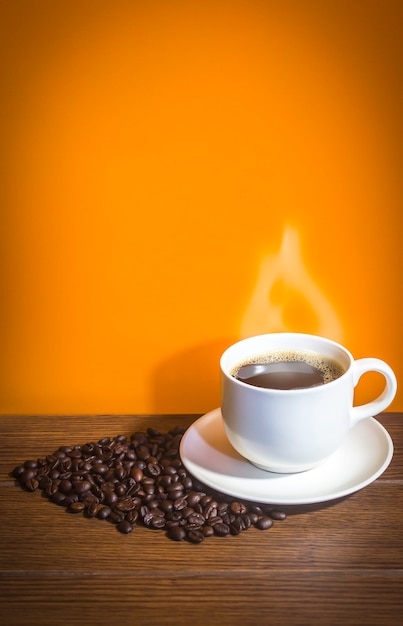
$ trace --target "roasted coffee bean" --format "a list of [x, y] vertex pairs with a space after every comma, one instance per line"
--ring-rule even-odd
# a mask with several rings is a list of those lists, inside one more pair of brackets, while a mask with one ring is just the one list
[[71, 503], [68, 507], [68, 511], [72, 513], [79, 513], [84, 511], [85, 507], [85, 503], [79, 501]]
[[101, 475], [108, 471], [108, 466], [104, 464], [100, 463], [102, 464], [98, 464], [94, 465], [93, 472], [97, 474], [101, 474]]
[[39, 481], [39, 488], [44, 492], [51, 483], [51, 479], [46, 475], [47, 476], [43, 476]]
[[91, 482], [88, 480], [83, 480], [76, 483], [75, 482], [74, 488], [77, 494], [83, 494], [91, 489]]
[[239, 515], [246, 513], [247, 509], [246, 505], [242, 503], [235, 501], [236, 502], [232, 502], [230, 506], [230, 509], [233, 514], [241, 514]]
[[86, 507], [85, 509], [85, 513], [87, 517], [91, 518], [96, 517], [100, 508], [100, 507], [99, 503], [94, 502], [90, 502]]
[[150, 455], [147, 460], [147, 464], [150, 463], [159, 465], [158, 464], [158, 445], [153, 443], [150, 449]]
[[223, 523], [223, 518], [220, 516], [216, 516], [208, 519], [208, 524], [213, 527], [218, 523]]
[[118, 498], [117, 494], [113, 491], [109, 491], [105, 492], [104, 490], [104, 501], [107, 505], [111, 505], [115, 504], [118, 500]]
[[259, 516], [265, 515], [263, 510], [260, 506], [253, 504], [249, 507], [250, 512], [256, 513]]
[[126, 474], [126, 470], [122, 467], [124, 466], [119, 465], [119, 466], [115, 468], [113, 473], [117, 480], [123, 480], [124, 477], [125, 479]]
[[[144, 493], [148, 496], [152, 496], [155, 494], [156, 488], [155, 490], [155, 485], [151, 483], [149, 483], [143, 485], [143, 489]], [[140, 490], [139, 491], [140, 493]]]
[[236, 535], [240, 534], [245, 528], [240, 517], [237, 517], [229, 526], [231, 534]]
[[241, 518], [244, 529], [247, 530], [252, 524], [250, 516], [248, 513], [244, 513], [246, 514], [241, 515]]
[[131, 444], [135, 447], [146, 441], [147, 437], [145, 433], [140, 431], [136, 431], [138, 432], [133, 433], [130, 438], [131, 440]]
[[212, 496], [205, 494], [203, 494], [199, 501], [201, 506], [204, 507], [208, 504], [213, 500]]
[[153, 515], [150, 511], [146, 510], [148, 511], [143, 514], [141, 514], [142, 519], [145, 526], [149, 527], [151, 525], [151, 521], [153, 517]]
[[166, 451], [165, 453], [166, 457], [170, 458], [172, 465], [173, 463], [173, 458], [177, 456], [178, 452], [177, 449], [172, 448], [172, 449]]
[[50, 482], [45, 489], [45, 491], [44, 492], [46, 496], [50, 497], [59, 490], [58, 484], [55, 482]]
[[39, 489], [41, 489], [43, 491], [47, 490], [46, 489], [52, 482], [49, 476], [42, 476], [39, 480]]
[[271, 527], [273, 523], [273, 520], [268, 516], [264, 515], [260, 517], [259, 518], [255, 525], [256, 527], [257, 528], [261, 530], [265, 530]]
[[183, 527], [177, 526], [172, 526], [168, 529], [167, 534], [169, 538], [175, 541], [181, 541], [185, 539], [186, 537], [186, 532]]
[[60, 483], [59, 487], [62, 492], [66, 494], [70, 492], [73, 488], [73, 486], [70, 480], [66, 479], [62, 479]]
[[205, 525], [203, 528], [203, 533], [204, 537], [209, 537], [214, 535], [214, 528], [210, 525]]
[[181, 513], [183, 518], [186, 519], [193, 513], [195, 512], [193, 508], [186, 506], [185, 508], [181, 509]]
[[176, 510], [182, 510], [186, 508], [187, 506], [187, 501], [186, 497], [182, 497], [184, 496], [181, 497], [176, 499], [173, 503], [173, 508]]
[[222, 519], [225, 524], [230, 525], [235, 520], [236, 516], [234, 514], [228, 513], [224, 513], [226, 514], [221, 515]]
[[166, 521], [164, 516], [160, 515], [154, 515], [151, 520], [150, 525], [151, 528], [157, 529], [161, 529], [165, 527]]
[[97, 484], [103, 484], [103, 482], [107, 481], [111, 481], [115, 480], [114, 471], [113, 469], [110, 469], [102, 475], [98, 475], [98, 479], [99, 483]]
[[118, 497], [121, 497], [125, 495], [127, 490], [125, 485], [121, 483], [120, 483], [115, 486], [115, 492]]
[[115, 522], [113, 523], [118, 523], [124, 520], [125, 516], [124, 512], [117, 510], [113, 509], [115, 510], [112, 510], [108, 517], [107, 516], [108, 521]]
[[153, 512], [149, 512], [143, 517], [143, 521], [144, 525], [150, 528], [155, 528], [155, 529], [164, 527], [166, 522], [164, 516], [162, 515], [158, 515]]
[[52, 502], [58, 505], [63, 505], [64, 501], [65, 501], [66, 497], [64, 494], [59, 491], [56, 491], [53, 495], [52, 493], [51, 500]]
[[34, 478], [36, 478], [36, 470], [32, 468], [25, 468], [19, 477], [19, 478], [21, 482], [25, 483], [30, 480]]
[[227, 513], [229, 509], [229, 503], [227, 502], [218, 502], [217, 513], [218, 515], [222, 515]]
[[20, 466], [15, 467], [12, 472], [12, 476], [17, 479], [21, 477], [25, 470], [25, 466], [23, 465], [18, 465]]
[[167, 520], [174, 522], [177, 522], [183, 519], [183, 515], [181, 511], [171, 511], [173, 512], [169, 512], [166, 516]]
[[167, 499], [160, 502], [160, 506], [161, 510], [165, 513], [167, 513], [171, 512], [174, 508], [174, 502], [170, 500]]
[[282, 521], [282, 520], [286, 519], [286, 513], [276, 510], [272, 510], [268, 512], [268, 515], [274, 520], [278, 520]]
[[186, 491], [193, 489], [193, 481], [191, 477], [190, 476], [186, 476], [181, 479], [181, 482]]
[[137, 454], [135, 450], [127, 450], [124, 457], [124, 467], [126, 467], [131, 468], [138, 459], [137, 458]]
[[188, 525], [189, 524], [190, 524], [194, 527], [201, 527], [206, 522], [205, 518], [202, 514], [194, 512], [190, 514], [187, 518]]
[[119, 522], [116, 527], [118, 531], [124, 534], [126, 534], [130, 533], [133, 529], [132, 523], [131, 525], [127, 520], [123, 520]]
[[165, 490], [168, 486], [169, 485], [173, 482], [172, 477], [171, 475], [163, 475], [158, 477], [158, 486]]
[[120, 456], [123, 452], [124, 453], [126, 448], [125, 447], [124, 443], [122, 442], [123, 443], [118, 443], [114, 448], [114, 453], [116, 456]]
[[102, 490], [105, 492], [113, 492], [117, 484], [121, 484], [117, 481], [109, 480], [111, 481], [105, 481], [100, 485]]
[[229, 534], [230, 532], [230, 526], [222, 522], [214, 525], [213, 529], [215, 534], [219, 536], [225, 536]]
[[130, 484], [128, 487], [126, 494], [128, 496], [135, 496], [138, 492], [140, 489], [140, 485], [134, 481], [133, 480], [133, 484]]
[[140, 509], [142, 502], [141, 498], [140, 498], [136, 496], [131, 498], [133, 499], [132, 500], [136, 509]]
[[255, 525], [259, 518], [259, 516], [257, 513], [253, 512], [248, 512], [248, 514], [247, 514], [252, 525]]
[[96, 485], [94, 485], [91, 489], [91, 493], [95, 496], [96, 496], [99, 501], [102, 502], [104, 501], [104, 492]]
[[39, 483], [37, 479], [36, 478], [32, 478], [25, 481], [24, 486], [26, 490], [32, 492], [37, 490], [39, 486]]
[[[179, 483], [178, 486], [182, 488], [167, 490], [167, 495], [168, 499], [170, 499], [174, 501], [183, 496], [184, 492], [183, 488]], [[171, 487], [172, 485], [168, 486]]]
[[126, 520], [133, 524], [137, 521], [139, 514], [137, 510], [136, 509], [132, 509], [126, 513]]
[[151, 455], [148, 446], [141, 444], [136, 448], [136, 452], [137, 458], [144, 461], [148, 459]]
[[191, 530], [187, 532], [187, 538], [189, 542], [197, 544], [202, 542], [204, 539], [204, 535], [202, 531], [198, 530]]
[[68, 456], [64, 459], [63, 459], [62, 463], [63, 469], [67, 471], [67, 470], [70, 471], [73, 463], [72, 464], [72, 460]]
[[184, 526], [183, 521], [172, 521], [167, 518], [166, 519], [166, 529], [168, 529], [175, 526], [179, 526], [183, 527]]
[[148, 461], [146, 471], [149, 476], [154, 477], [159, 476], [161, 473], [161, 468], [156, 460], [152, 462]]
[[150, 512], [150, 511], [147, 505], [146, 504], [142, 504], [140, 507], [139, 512], [142, 518]]
[[216, 501], [212, 500], [206, 504], [203, 509], [203, 515], [207, 520], [208, 518], [217, 516], [218, 504]]
[[101, 505], [98, 509], [97, 513], [97, 517], [100, 519], [105, 519], [109, 516], [112, 511], [111, 508], [105, 505]]
[[191, 507], [193, 507], [200, 502], [200, 500], [203, 494], [202, 494], [198, 492], [192, 491], [187, 495], [188, 505]]
[[[179, 482], [174, 482], [172, 481], [171, 483], [167, 485], [167, 493], [170, 494], [172, 493], [174, 497], [178, 493], [183, 493], [184, 489], [183, 485]], [[144, 485], [144, 480], [143, 483]]]
[[147, 427], [147, 435], [151, 438], [160, 436], [160, 431], [151, 427]]
[[63, 505], [68, 508], [71, 504], [79, 501], [79, 497], [78, 495], [73, 493], [74, 494], [66, 495], [64, 502], [63, 500]]
[[84, 494], [80, 495], [80, 500], [84, 502], [88, 505], [93, 502], [97, 503], [99, 502], [97, 497], [95, 496], [90, 492], [85, 492]]
[[130, 474], [137, 483], [140, 483], [144, 477], [143, 470], [138, 467], [133, 467], [131, 470]]
[[145, 474], [141, 482], [143, 488], [150, 486], [155, 486], [156, 482], [155, 478]]
[[160, 512], [162, 515], [163, 513], [159, 508], [158, 510], [159, 505], [159, 501], [155, 498], [150, 500], [147, 503], [148, 509], [155, 512], [155, 510], [161, 511]]
[[115, 509], [122, 511], [128, 511], [134, 508], [134, 503], [132, 499], [130, 498], [125, 498], [123, 499], [118, 501], [115, 505]]

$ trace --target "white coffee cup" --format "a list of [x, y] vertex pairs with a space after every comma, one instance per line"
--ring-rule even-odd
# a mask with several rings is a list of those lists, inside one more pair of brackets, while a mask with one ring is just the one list
[[[328, 339], [313, 335], [297, 333], [274, 333], [247, 338], [235, 343], [224, 352], [220, 360], [221, 380], [221, 410], [226, 434], [233, 447], [244, 457], [261, 469], [279, 473], [293, 473], [311, 469], [326, 459], [340, 446], [350, 429], [361, 420], [374, 416], [387, 408], [394, 398], [397, 388], [396, 377], [388, 364], [378, 358], [366, 358], [355, 360], [346, 348]], [[337, 362], [344, 371], [338, 378], [317, 386], [294, 389], [277, 389], [258, 387], [238, 379], [231, 373], [239, 365], [260, 356], [279, 352], [292, 353], [314, 353]], [[379, 372], [385, 377], [386, 383], [383, 392], [371, 402], [358, 406], [353, 406], [354, 389], [362, 375], [371, 371]]]

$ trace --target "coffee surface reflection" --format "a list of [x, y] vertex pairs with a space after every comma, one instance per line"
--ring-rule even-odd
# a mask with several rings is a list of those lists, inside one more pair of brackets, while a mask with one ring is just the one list
[[239, 365], [230, 373], [237, 379], [254, 386], [270, 389], [287, 390], [315, 387], [330, 382], [343, 374], [344, 369], [338, 362], [318, 354], [303, 354], [292, 352], [288, 353], [274, 353], [260, 356]]

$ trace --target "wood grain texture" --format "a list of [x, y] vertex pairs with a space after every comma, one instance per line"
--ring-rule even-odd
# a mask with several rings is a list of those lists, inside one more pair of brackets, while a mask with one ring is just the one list
[[171, 626], [175, 624], [255, 626], [261, 624], [311, 626], [345, 624], [351, 626], [397, 626], [401, 624], [402, 583], [400, 579], [379, 574], [369, 577], [357, 573], [333, 574], [308, 572], [270, 572], [251, 574], [239, 573], [223, 576], [219, 573], [202, 572], [195, 575], [135, 575], [130, 577], [74, 578], [53, 577], [49, 579], [8, 579], [3, 587], [4, 597], [2, 602], [7, 620], [1, 623], [11, 626], [68, 624], [129, 625]]
[[251, 529], [237, 536], [209, 538], [199, 545], [172, 542], [160, 531], [137, 527], [128, 535], [122, 535], [108, 522], [70, 514], [41, 496], [40, 492], [28, 493], [19, 488], [9, 474], [13, 467], [27, 459], [47, 455], [60, 445], [82, 443], [151, 427], [166, 431], [178, 424], [189, 425], [197, 416], [1, 416], [2, 444], [0, 456], [0, 623], [5, 626], [85, 624], [146, 624], [162, 626], [170, 624], [269, 624], [288, 625], [334, 624], [401, 625], [403, 618], [403, 414], [386, 413], [378, 417], [393, 437], [395, 452], [391, 465], [377, 481], [348, 498], [326, 505], [288, 508], [288, 518], [266, 531]]

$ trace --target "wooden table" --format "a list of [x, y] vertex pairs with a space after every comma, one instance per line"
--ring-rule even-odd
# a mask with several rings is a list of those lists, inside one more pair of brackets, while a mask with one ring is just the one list
[[0, 465], [1, 569], [0, 623], [4, 626], [82, 624], [112, 625], [221, 624], [255, 626], [259, 624], [294, 625], [370, 625], [390, 626], [403, 623], [403, 414], [386, 413], [376, 418], [387, 428], [394, 442], [395, 452], [391, 465], [379, 479], [364, 489], [332, 505], [300, 508], [267, 531], [252, 529], [235, 536], [209, 538], [197, 545], [169, 540], [164, 532], [137, 527], [129, 535], [123, 535], [107, 522], [72, 515], [41, 496], [40, 492], [28, 493], [16, 486], [9, 473], [16, 465], [28, 459], [49, 454], [63, 444], [75, 444], [152, 427], [165, 432], [178, 424], [189, 426], [197, 415], [135, 416], [0, 416], [2, 435]]

